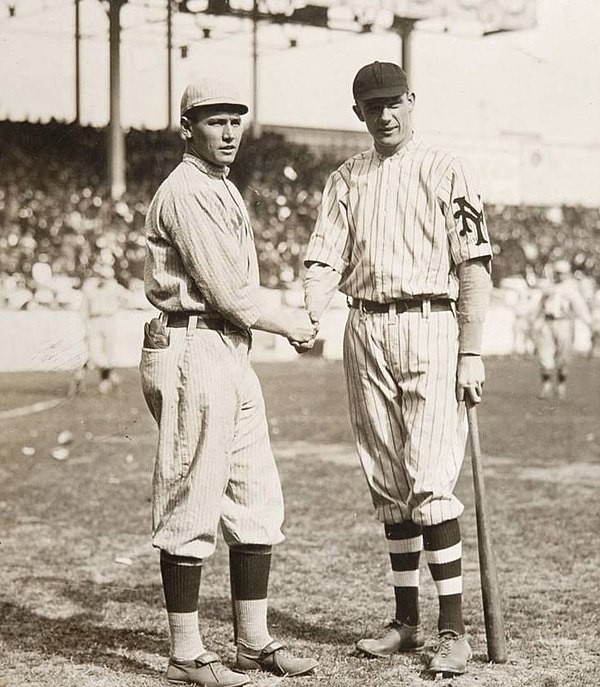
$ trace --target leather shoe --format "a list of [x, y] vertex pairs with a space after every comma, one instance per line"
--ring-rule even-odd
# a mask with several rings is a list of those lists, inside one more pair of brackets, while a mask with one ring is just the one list
[[250, 679], [245, 674], [231, 670], [223, 665], [219, 656], [213, 652], [206, 652], [191, 660], [179, 660], [175, 658], [170, 659], [166, 674], [166, 678], [169, 683], [177, 685], [199, 685], [203, 687], [240, 687], [249, 683]]
[[299, 676], [312, 672], [318, 665], [317, 660], [310, 658], [297, 658], [285, 651], [285, 645], [274, 639], [262, 649], [258, 654], [254, 655], [246, 649], [238, 648], [237, 654], [236, 667], [241, 670], [259, 670], [271, 673], [278, 676]]
[[432, 673], [442, 673], [446, 675], [459, 675], [465, 673], [467, 662], [471, 657], [472, 653], [469, 645], [464, 635], [459, 635], [451, 631], [440, 633], [437, 644], [433, 648], [433, 655], [430, 662], [428, 670]]
[[381, 658], [388, 657], [393, 654], [418, 650], [424, 646], [424, 636], [419, 626], [411, 626], [403, 624], [393, 620], [389, 625], [389, 630], [381, 638], [369, 638], [361, 639], [356, 645], [357, 650], [372, 657], [377, 657]]

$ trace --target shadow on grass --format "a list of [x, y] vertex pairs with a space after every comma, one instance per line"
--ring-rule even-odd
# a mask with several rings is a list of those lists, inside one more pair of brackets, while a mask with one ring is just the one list
[[[131, 657], [134, 652], [168, 657], [168, 635], [165, 615], [164, 626], [157, 630], [136, 627], [140, 620], [131, 619], [132, 605], [137, 609], [135, 615], [138, 619], [144, 607], [159, 610], [164, 609], [162, 591], [159, 585], [144, 585], [133, 587], [121, 587], [108, 584], [99, 585], [88, 582], [73, 584], [63, 579], [45, 577], [36, 581], [44, 587], [51, 587], [55, 598], [67, 599], [88, 610], [65, 617], [50, 617], [31, 608], [36, 601], [26, 604], [10, 601], [0, 603], [0, 637], [10, 653], [30, 653], [48, 657], [61, 657], [73, 662], [107, 667], [111, 670], [156, 676], [159, 672], [145, 662]], [[297, 615], [271, 608], [269, 612], [269, 623], [274, 635], [291, 643], [295, 639], [333, 645], [352, 645], [358, 637], [338, 627], [313, 623]], [[204, 634], [209, 635], [213, 624], [215, 635], [222, 635], [224, 628], [231, 628], [231, 603], [228, 595], [200, 596], [200, 614]], [[121, 627], [106, 625], [105, 611], [107, 603], [126, 604], [129, 608], [124, 613]]]
[[23, 606], [11, 603], [1, 603], [0, 608], [0, 616], [2, 620], [0, 627], [0, 636], [9, 650], [22, 653], [29, 652], [44, 656], [60, 656], [71, 661], [108, 667], [125, 672], [140, 674], [157, 675], [156, 671], [144, 663], [121, 654], [125, 651], [141, 651], [154, 654], [165, 654], [168, 646], [164, 638], [158, 638], [150, 633], [132, 628], [116, 628], [99, 625], [97, 615], [93, 613], [76, 614], [68, 618], [48, 618], [34, 612]]

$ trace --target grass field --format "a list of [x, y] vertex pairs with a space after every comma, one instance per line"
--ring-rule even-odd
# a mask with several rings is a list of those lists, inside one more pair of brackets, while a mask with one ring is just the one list
[[[102, 397], [91, 384], [83, 394], [42, 411], [22, 416], [12, 410], [66, 396], [70, 379], [63, 373], [0, 374], [0, 687], [154, 687], [162, 684], [169, 646], [156, 552], [149, 546], [150, 480], [156, 431], [142, 400], [137, 371], [127, 370], [119, 393]], [[465, 677], [436, 681], [468, 687], [563, 687], [600, 685], [600, 549], [598, 544], [600, 467], [600, 361], [579, 359], [575, 363], [566, 401], [537, 401], [537, 370], [532, 360], [488, 360], [486, 398], [479, 411], [487, 489], [502, 591], [509, 655], [507, 665], [487, 664], [479, 579], [470, 467], [467, 459], [456, 492], [467, 507], [463, 519], [466, 623], [475, 656]], [[289, 364], [259, 364], [286, 501], [286, 542], [276, 549], [272, 574], [270, 620], [274, 634], [297, 650], [318, 655], [321, 667], [315, 676], [285, 681], [303, 687], [421, 686], [430, 682], [416, 655], [371, 662], [352, 653], [354, 641], [378, 628], [394, 613], [382, 529], [373, 519], [366, 488], [352, 449], [341, 365], [308, 358]], [[229, 662], [233, 657], [226, 547], [222, 545], [204, 567], [200, 610], [204, 640]], [[436, 593], [423, 560], [422, 617], [432, 637], [436, 614]], [[74, 434], [66, 460], [51, 456], [63, 429]], [[281, 679], [254, 675], [255, 685], [274, 687]]]

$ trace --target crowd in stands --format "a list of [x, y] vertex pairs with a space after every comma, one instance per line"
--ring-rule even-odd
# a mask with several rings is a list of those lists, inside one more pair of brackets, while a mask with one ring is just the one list
[[[126, 137], [127, 169], [127, 192], [119, 201], [111, 202], [107, 180], [106, 131], [57, 122], [44, 124], [0, 121], [0, 307], [16, 309], [39, 307], [74, 307], [77, 291], [99, 261], [112, 266], [119, 282], [139, 292], [143, 275], [145, 214], [155, 189], [181, 158], [182, 144], [176, 132], [129, 131]], [[280, 134], [266, 133], [257, 139], [246, 139], [229, 177], [239, 186], [250, 211], [255, 231], [263, 285], [271, 287], [289, 286], [301, 278], [303, 253], [317, 214], [326, 177], [341, 161], [286, 141]], [[556, 208], [486, 205], [486, 215], [495, 250], [494, 282], [519, 274], [529, 280], [542, 276], [547, 265], [558, 256], [569, 260], [575, 270], [600, 283], [600, 210], [580, 207]]]

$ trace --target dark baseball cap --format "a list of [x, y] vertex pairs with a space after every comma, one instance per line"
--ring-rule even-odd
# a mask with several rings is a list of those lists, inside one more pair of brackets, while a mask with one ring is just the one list
[[399, 96], [409, 91], [407, 75], [401, 67], [394, 63], [376, 61], [362, 67], [355, 76], [352, 87], [353, 96], [356, 101]]

